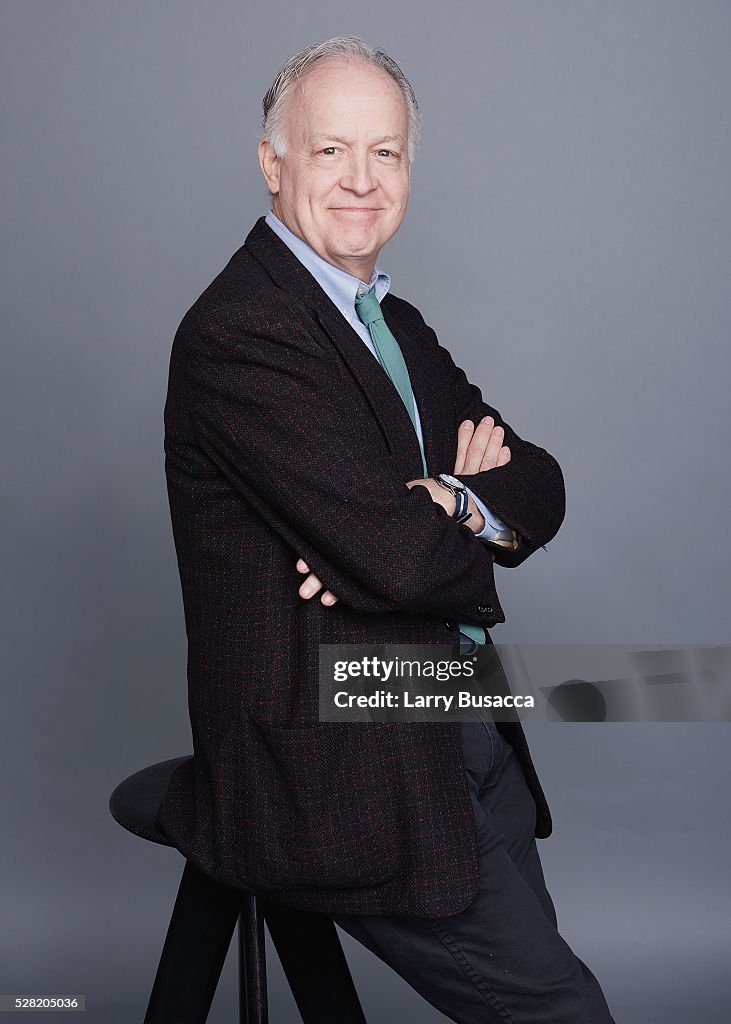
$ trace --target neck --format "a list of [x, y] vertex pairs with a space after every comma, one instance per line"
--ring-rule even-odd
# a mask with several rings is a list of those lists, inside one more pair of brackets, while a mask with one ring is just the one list
[[353, 276], [359, 279], [361, 283], [368, 285], [371, 279], [375, 265], [375, 261], [371, 259], [367, 262], [355, 261], [351, 264], [334, 264]]

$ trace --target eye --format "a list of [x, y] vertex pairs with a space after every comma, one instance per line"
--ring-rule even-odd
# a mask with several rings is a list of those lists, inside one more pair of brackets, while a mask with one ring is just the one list
[[335, 151], [335, 147], [333, 146], [329, 146], [327, 147], [326, 147], [320, 151], [322, 154], [329, 155], [334, 155]]
[[379, 149], [377, 152], [378, 155], [388, 157], [394, 155], [393, 151], [386, 149]]

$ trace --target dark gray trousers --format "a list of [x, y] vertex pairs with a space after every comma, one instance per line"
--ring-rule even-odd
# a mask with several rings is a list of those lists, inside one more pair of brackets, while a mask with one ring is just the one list
[[466, 769], [477, 827], [481, 885], [472, 903], [462, 913], [444, 918], [343, 914], [331, 915], [337, 925], [377, 955], [449, 1019], [460, 1024], [614, 1024], [600, 986], [589, 968], [575, 955], [558, 931], [554, 906], [546, 888], [534, 834], [536, 807], [514, 750], [491, 722], [462, 723], [461, 727]]

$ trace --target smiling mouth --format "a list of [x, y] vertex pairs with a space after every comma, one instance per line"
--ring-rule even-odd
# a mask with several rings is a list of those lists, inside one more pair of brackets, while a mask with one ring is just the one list
[[330, 208], [334, 211], [337, 212], [358, 213], [363, 214], [376, 212], [380, 212], [380, 208], [351, 207], [339, 207], [335, 208]]

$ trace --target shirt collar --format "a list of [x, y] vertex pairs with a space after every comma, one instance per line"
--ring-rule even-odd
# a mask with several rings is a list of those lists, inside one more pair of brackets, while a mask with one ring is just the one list
[[337, 307], [346, 318], [351, 319], [355, 316], [355, 299], [359, 291], [367, 290], [375, 284], [375, 297], [380, 302], [389, 290], [391, 279], [378, 265], [375, 266], [369, 282], [365, 284], [355, 276], [331, 264], [322, 257], [307, 243], [288, 228], [270, 209], [265, 218], [266, 223], [281, 239], [312, 275]]

